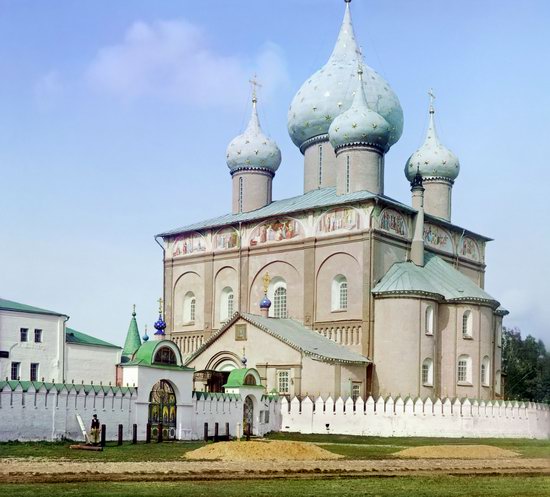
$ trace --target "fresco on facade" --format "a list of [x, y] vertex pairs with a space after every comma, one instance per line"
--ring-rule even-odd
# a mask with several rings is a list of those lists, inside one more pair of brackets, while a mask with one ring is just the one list
[[476, 242], [471, 238], [465, 237], [462, 241], [460, 252], [462, 256], [475, 261], [480, 261], [480, 254], [478, 246]]
[[352, 208], [339, 208], [328, 212], [321, 217], [318, 226], [318, 231], [322, 233], [329, 233], [346, 230], [354, 230], [360, 228], [360, 217], [358, 212]]
[[173, 248], [172, 257], [177, 257], [206, 251], [206, 242], [203, 236], [198, 233], [191, 233], [177, 238], [174, 242]]
[[292, 239], [303, 235], [303, 229], [298, 221], [291, 219], [280, 219], [273, 221], [269, 221], [255, 228], [251, 235], [250, 244], [251, 246], [260, 245], [266, 243], [271, 243], [279, 241]]
[[227, 228], [221, 230], [217, 232], [214, 238], [214, 250], [225, 250], [239, 247], [239, 235], [238, 231], [233, 228]]
[[424, 225], [424, 240], [426, 244], [432, 247], [446, 252], [453, 253], [453, 245], [450, 233], [446, 231], [435, 225], [429, 224]]
[[399, 213], [391, 209], [385, 209], [382, 213], [379, 222], [380, 229], [388, 232], [403, 236], [407, 236], [407, 230], [405, 218]]

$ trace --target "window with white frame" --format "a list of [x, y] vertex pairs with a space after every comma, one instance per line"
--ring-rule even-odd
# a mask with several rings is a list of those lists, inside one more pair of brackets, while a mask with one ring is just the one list
[[283, 278], [276, 276], [270, 281], [268, 292], [268, 296], [272, 303], [272, 305], [269, 311], [269, 316], [276, 318], [288, 318], [287, 297], [287, 286], [286, 282]]
[[38, 381], [39, 373], [39, 364], [37, 363], [31, 363], [30, 366], [30, 381]]
[[23, 342], [27, 342], [28, 340], [28, 328], [20, 328], [20, 341]]
[[481, 382], [483, 386], [490, 386], [490, 360], [488, 356], [485, 356], [482, 361], [481, 366]]
[[183, 324], [189, 324], [194, 323], [196, 315], [196, 298], [193, 292], [190, 291], [185, 294], [183, 306]]
[[466, 355], [462, 355], [458, 357], [457, 368], [457, 382], [462, 383], [471, 384], [472, 380], [472, 373], [471, 360], [470, 356]]
[[332, 283], [331, 300], [331, 311], [340, 311], [348, 309], [348, 283], [346, 277], [340, 274], [334, 278]]
[[289, 394], [290, 376], [290, 370], [277, 370], [277, 389], [280, 394]]
[[471, 311], [470, 310], [466, 310], [463, 314], [462, 319], [462, 334], [463, 338], [472, 338], [473, 336], [473, 330], [472, 332], [473, 324], [473, 316]]
[[19, 362], [12, 362], [11, 365], [11, 377], [10, 375], [11, 380], [19, 380], [20, 378], [20, 369], [21, 363]]
[[430, 358], [426, 358], [422, 364], [422, 369], [421, 373], [422, 377], [421, 379], [424, 386], [433, 386], [433, 360]]
[[434, 334], [433, 333], [434, 325], [434, 309], [432, 305], [428, 305], [425, 312], [425, 334], [430, 335]]
[[234, 310], [234, 293], [232, 287], [225, 287], [222, 291], [220, 298], [220, 322], [224, 322], [233, 316]]

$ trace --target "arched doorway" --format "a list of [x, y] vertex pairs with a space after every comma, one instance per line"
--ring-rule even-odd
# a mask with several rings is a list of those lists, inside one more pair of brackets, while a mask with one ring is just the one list
[[254, 414], [253, 401], [251, 397], [247, 396], [245, 399], [243, 407], [243, 435], [246, 435], [248, 433], [253, 434], [253, 418]]
[[176, 439], [176, 395], [170, 383], [164, 380], [160, 380], [152, 388], [149, 398], [149, 422], [151, 426], [151, 434], [154, 439], [158, 436], [160, 425], [162, 425], [162, 435], [163, 439]]

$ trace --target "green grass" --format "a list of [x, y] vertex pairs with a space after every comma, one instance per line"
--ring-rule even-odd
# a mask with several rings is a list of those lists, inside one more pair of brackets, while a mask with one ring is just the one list
[[395, 437], [390, 438], [382, 437], [371, 437], [321, 434], [315, 435], [306, 435], [298, 433], [273, 433], [267, 437], [274, 440], [291, 440], [318, 443], [325, 449], [352, 459], [381, 459], [389, 457], [394, 453], [406, 448], [428, 445], [459, 444], [490, 445], [518, 452], [522, 457], [535, 458], [550, 458], [550, 440], [512, 439], [451, 438]]
[[454, 477], [450, 476], [424, 477], [361, 478], [343, 478], [320, 480], [281, 480], [214, 481], [163, 483], [108, 483], [48, 484], [0, 484], [0, 495], [7, 496], [35, 497], [41, 495], [88, 497], [96, 496], [139, 497], [200, 497], [263, 497], [274, 496], [327, 497], [364, 496], [397, 497], [401, 496], [430, 497], [454, 496], [485, 497], [523, 497], [548, 495], [550, 491], [550, 477]]
[[50, 459], [63, 459], [91, 461], [96, 460], [114, 462], [137, 461], [152, 461], [159, 462], [180, 460], [185, 453], [203, 446], [204, 442], [176, 442], [152, 443], [148, 444], [142, 443], [135, 444], [125, 443], [121, 446], [117, 446], [115, 442], [108, 442], [103, 452], [99, 452], [69, 449], [69, 445], [75, 442], [30, 442], [26, 443], [16, 442], [9, 442], [0, 444], [0, 457], [34, 457]]

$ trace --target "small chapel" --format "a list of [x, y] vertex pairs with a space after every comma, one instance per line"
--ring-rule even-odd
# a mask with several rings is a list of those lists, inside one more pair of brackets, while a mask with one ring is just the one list
[[391, 149], [403, 133], [403, 114], [398, 97], [384, 79], [364, 61], [355, 38], [350, 1], [346, 0], [343, 20], [333, 50], [325, 65], [304, 82], [289, 106], [287, 126], [290, 138], [304, 157], [304, 188], [301, 196], [273, 201], [272, 185], [283, 158], [277, 144], [263, 131], [257, 114], [258, 96], [253, 90], [251, 116], [245, 131], [228, 143], [226, 159], [232, 183], [232, 205], [229, 213], [158, 234], [164, 249], [164, 327], [159, 333], [179, 346], [185, 367], [194, 368], [194, 391], [220, 392], [227, 385], [232, 371], [253, 368], [267, 391], [289, 396], [357, 397], [378, 396], [473, 398], [486, 399], [501, 398], [501, 322], [506, 313], [499, 301], [484, 290], [485, 246], [491, 239], [452, 222], [452, 192], [460, 170], [459, 159], [437, 136], [434, 96], [430, 91], [429, 124], [424, 141], [402, 167], [411, 190], [410, 202], [385, 196], [384, 172]]

